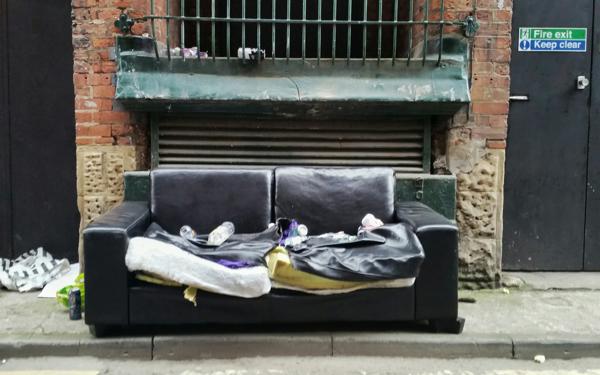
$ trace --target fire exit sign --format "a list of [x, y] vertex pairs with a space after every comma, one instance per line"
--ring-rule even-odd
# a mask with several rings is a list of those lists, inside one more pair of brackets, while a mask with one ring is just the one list
[[519, 29], [519, 38], [518, 51], [523, 52], [587, 52], [587, 28], [550, 28], [524, 27]]

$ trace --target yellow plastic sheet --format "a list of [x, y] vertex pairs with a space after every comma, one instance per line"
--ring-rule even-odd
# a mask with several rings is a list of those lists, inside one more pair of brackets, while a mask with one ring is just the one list
[[175, 287], [179, 287], [183, 285], [175, 281], [169, 280], [164, 279], [158, 276], [152, 274], [139, 272], [135, 274], [135, 278], [141, 281], [159, 285]]
[[287, 250], [282, 247], [277, 247], [269, 253], [266, 258], [269, 271], [269, 275], [271, 279], [280, 283], [309, 290], [320, 290], [325, 289], [329, 290], [338, 289], [350, 289], [363, 286], [371, 283], [367, 282], [358, 282], [334, 280], [318, 276], [295, 269], [292, 265]]

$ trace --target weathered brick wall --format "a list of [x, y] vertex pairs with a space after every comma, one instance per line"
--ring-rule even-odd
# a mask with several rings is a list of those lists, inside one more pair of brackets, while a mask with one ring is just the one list
[[[506, 146], [509, 87], [510, 83], [509, 72], [511, 37], [512, 0], [445, 0], [444, 5], [444, 19], [449, 20], [462, 20], [474, 14], [481, 26], [472, 42], [470, 71], [472, 104], [450, 119], [438, 119], [433, 133], [434, 169], [440, 173], [453, 172], [457, 177], [458, 182], [457, 203], [457, 220], [460, 230], [459, 256], [460, 260], [460, 274], [463, 285], [468, 287], [499, 286], [501, 273], [503, 184], [504, 178], [504, 159]], [[414, 16], [416, 20], [425, 19], [424, 5], [429, 2], [429, 20], [439, 20], [440, 0], [417, 0]], [[413, 55], [421, 55], [423, 27], [419, 26], [415, 30]], [[457, 28], [446, 27], [445, 33], [462, 32]], [[438, 27], [430, 26], [430, 35], [437, 33]]]
[[[121, 200], [123, 192], [123, 171], [147, 168], [147, 116], [133, 114], [125, 111], [113, 100], [115, 91], [113, 82], [116, 69], [114, 58], [114, 37], [118, 31], [114, 26], [114, 22], [120, 12], [119, 7], [127, 7], [133, 15], [146, 13], [147, 0], [72, 0], [72, 25], [73, 29], [75, 106], [77, 154], [78, 203], [81, 214], [81, 226], [85, 226], [92, 219], [105, 212]], [[145, 25], [135, 25], [134, 32], [138, 34], [146, 32]]]
[[474, 40], [472, 60], [472, 105], [456, 115], [447, 126], [443, 149], [437, 161], [458, 176], [458, 201], [457, 219], [460, 229], [460, 265], [461, 277], [467, 286], [496, 286], [500, 283], [504, 165], [507, 132], [508, 102], [510, 81], [509, 72], [511, 37], [512, 0], [448, 0], [448, 17], [463, 18], [472, 10], [476, 1], [476, 16], [481, 26]]

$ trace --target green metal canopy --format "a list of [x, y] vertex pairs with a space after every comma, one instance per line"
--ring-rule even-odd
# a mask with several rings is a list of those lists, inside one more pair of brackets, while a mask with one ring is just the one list
[[449, 51], [439, 63], [437, 55], [407, 64], [406, 60], [386, 61], [368, 60], [333, 63], [313, 60], [268, 61], [244, 64], [236, 59], [184, 59], [180, 57], [157, 57], [154, 52], [154, 42], [151, 38], [119, 37], [117, 41], [117, 55], [118, 67], [115, 98], [131, 110], [169, 112], [174, 111], [295, 117], [337, 117], [372, 116], [380, 117], [410, 115], [451, 115], [470, 101], [465, 48], [461, 41], [444, 41], [444, 49]]

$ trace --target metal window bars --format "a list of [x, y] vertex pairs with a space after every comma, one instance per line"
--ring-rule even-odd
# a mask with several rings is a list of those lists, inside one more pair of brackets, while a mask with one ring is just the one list
[[[247, 60], [246, 47], [257, 48], [259, 57], [256, 62], [262, 59], [261, 49], [265, 49], [266, 61], [315, 60], [318, 65], [325, 59], [334, 65], [337, 58], [344, 58], [348, 65], [354, 60], [363, 61], [374, 60], [378, 63], [383, 60], [390, 61], [394, 66], [400, 59], [408, 65], [419, 57], [423, 66], [429, 60], [442, 62], [444, 50], [444, 37], [448, 29], [464, 28], [466, 35], [470, 37], [477, 29], [477, 22], [471, 15], [464, 20], [447, 20], [443, 0], [336, 0], [150, 0], [150, 14], [135, 20], [139, 22], [149, 21], [151, 33], [154, 40], [156, 57], [160, 58], [158, 43], [162, 41], [166, 44], [166, 58], [171, 59], [175, 56], [171, 53], [172, 29], [179, 27], [179, 47], [195, 46], [196, 58], [204, 58], [203, 48], [211, 60], [233, 60], [237, 55], [238, 47], [242, 49], [241, 60]], [[171, 3], [177, 4], [179, 9], [175, 12]], [[264, 34], [263, 29], [272, 31]]]

